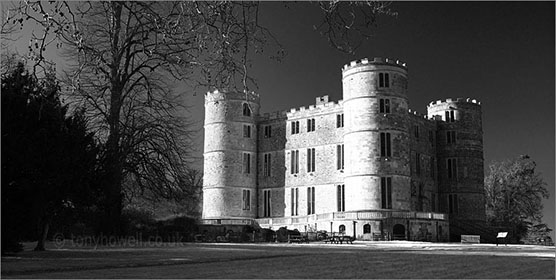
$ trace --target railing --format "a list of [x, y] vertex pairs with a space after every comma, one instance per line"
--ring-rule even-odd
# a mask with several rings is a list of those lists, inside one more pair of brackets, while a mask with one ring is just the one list
[[380, 219], [392, 218], [415, 219], [448, 220], [448, 216], [442, 213], [422, 212], [400, 211], [375, 210], [373, 211], [364, 211], [342, 212], [337, 212], [300, 216], [277, 218], [269, 218], [255, 219], [260, 224], [299, 224], [310, 223], [319, 221], [342, 220]]

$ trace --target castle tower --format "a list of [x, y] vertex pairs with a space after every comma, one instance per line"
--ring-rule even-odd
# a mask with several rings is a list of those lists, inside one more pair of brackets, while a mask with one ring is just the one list
[[407, 69], [404, 63], [387, 59], [376, 58], [371, 61], [367, 59], [358, 60], [344, 66], [342, 73], [345, 123], [344, 133], [345, 155], [345, 192], [346, 200], [351, 202], [346, 207], [345, 211], [358, 210], [383, 209], [410, 210], [410, 182], [408, 118], [407, 83]]
[[451, 224], [465, 221], [481, 223], [485, 222], [484, 189], [484, 172], [482, 118], [480, 102], [469, 99], [458, 98], [441, 101], [431, 102], [427, 108], [429, 118], [435, 118], [437, 122], [437, 141], [439, 196], [439, 205], [442, 212], [449, 213]]
[[203, 202], [203, 219], [248, 219], [255, 218], [257, 214], [257, 196], [256, 187], [257, 169], [256, 165], [257, 145], [257, 127], [255, 121], [259, 113], [259, 97], [257, 93], [229, 92], [214, 91], [205, 94], [204, 155]]

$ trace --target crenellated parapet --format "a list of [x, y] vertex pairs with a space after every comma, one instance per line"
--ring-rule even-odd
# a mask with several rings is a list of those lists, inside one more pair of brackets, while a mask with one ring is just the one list
[[218, 90], [213, 90], [215, 91], [205, 93], [205, 102], [212, 102], [224, 100], [242, 100], [257, 103], [260, 101], [260, 97], [258, 93], [251, 91], [240, 92], [236, 91]]
[[343, 100], [340, 100], [336, 102], [332, 101], [315, 105], [311, 105], [307, 107], [303, 106], [298, 108], [293, 108], [287, 111], [287, 118], [297, 118], [306, 117], [322, 113], [328, 113], [334, 111], [339, 111], [343, 110]]
[[481, 101], [480, 103], [478, 100], [470, 98], [458, 98], [452, 99], [454, 98], [450, 98], [443, 100], [431, 101], [427, 107], [431, 107], [445, 103], [468, 103], [472, 104], [481, 105]]
[[387, 58], [374, 58], [370, 61], [367, 57], [362, 59], [352, 61], [349, 63], [344, 65], [342, 69], [343, 71], [347, 71], [349, 69], [362, 66], [373, 65], [383, 65], [394, 66], [402, 68], [407, 71], [407, 64], [398, 60], [391, 59]]

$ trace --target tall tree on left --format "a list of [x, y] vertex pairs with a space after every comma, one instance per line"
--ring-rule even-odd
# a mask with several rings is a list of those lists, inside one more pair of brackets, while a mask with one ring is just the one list
[[92, 193], [95, 187], [98, 148], [91, 133], [87, 132], [86, 121], [82, 114], [67, 115], [67, 106], [62, 105], [59, 96], [59, 87], [53, 72], [48, 72], [40, 81], [28, 72], [20, 62], [13, 70], [3, 75], [1, 80], [2, 170], [2, 251], [17, 250], [18, 244], [22, 239], [34, 239], [38, 240], [35, 250], [44, 250], [49, 228], [53, 220], [63, 211], [86, 205], [91, 202]]

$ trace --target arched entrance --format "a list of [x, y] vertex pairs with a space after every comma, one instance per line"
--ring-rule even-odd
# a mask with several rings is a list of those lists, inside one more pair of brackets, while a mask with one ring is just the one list
[[369, 224], [365, 224], [363, 227], [363, 233], [366, 234], [370, 234], [371, 232], [371, 225]]
[[346, 228], [344, 227], [346, 226], [342, 224], [342, 225], [339, 226], [339, 233], [341, 234], [345, 234]]
[[400, 224], [396, 224], [393, 228], [393, 234], [392, 239], [395, 240], [404, 240], [406, 239], [405, 234], [405, 228], [404, 226]]

